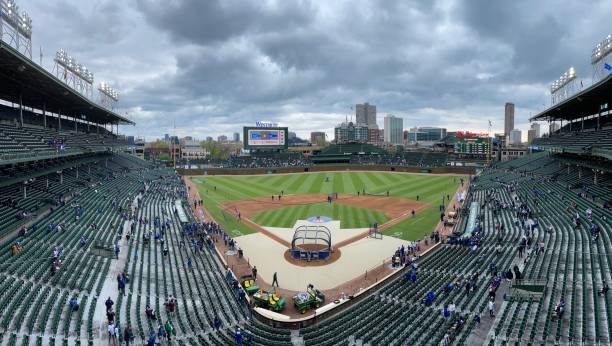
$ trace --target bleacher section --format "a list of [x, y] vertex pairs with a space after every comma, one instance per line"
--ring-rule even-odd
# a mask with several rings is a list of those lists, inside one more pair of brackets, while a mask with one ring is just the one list
[[[612, 247], [612, 213], [591, 199], [580, 195], [574, 190], [568, 189], [565, 183], [557, 181], [546, 175], [533, 175], [528, 171], [535, 171], [546, 163], [546, 155], [538, 155], [533, 158], [525, 158], [501, 165], [501, 169], [490, 170], [478, 178], [473, 189], [474, 196], [482, 202], [485, 192], [500, 195], [506, 202], [519, 201], [527, 205], [533, 212], [533, 218], [538, 224], [533, 233], [532, 246], [538, 245], [542, 250], [529, 250], [524, 261], [524, 280], [545, 283], [546, 287], [545, 294], [533, 297], [529, 296], [510, 297], [503, 306], [492, 332], [488, 335], [490, 345], [501, 343], [510, 344], [567, 344], [571, 343], [608, 344], [612, 333], [612, 302], [609, 295], [601, 296], [596, 292], [611, 281], [612, 257], [608, 250]], [[503, 224], [512, 228], [516, 228], [516, 218], [514, 210], [501, 210]], [[562, 298], [567, 305], [561, 319], [556, 319], [552, 311]], [[593, 224], [600, 230], [596, 239], [593, 234]], [[588, 210], [592, 210], [592, 221], [588, 216]], [[508, 166], [515, 166], [514, 171], [508, 171]], [[575, 215], [581, 216], [575, 225]]]
[[127, 146], [126, 142], [111, 134], [77, 133], [70, 131], [63, 131], [59, 133], [53, 130], [29, 126], [19, 127], [0, 123], [0, 163], [6, 162], [11, 160], [23, 158], [44, 159], [44, 158], [79, 154], [89, 152], [116, 150]]
[[547, 150], [558, 152], [566, 152], [578, 154], [590, 154], [595, 149], [601, 149], [612, 152], [612, 129], [602, 129], [604, 130], [563, 133], [555, 134], [549, 137], [544, 137], [535, 139], [532, 144]]
[[[307, 345], [331, 345], [355, 343], [374, 345], [439, 344], [446, 338], [454, 344], [490, 343], [535, 344], [565, 343], [581, 339], [588, 344], [610, 342], [611, 301], [595, 292], [611, 279], [612, 258], [608, 251], [612, 246], [612, 214], [590, 199], [578, 195], [569, 184], [576, 176], [563, 176], [566, 182], [551, 168], [560, 163], [559, 159], [546, 153], [539, 153], [489, 169], [477, 178], [466, 203], [477, 202], [482, 206], [478, 219], [482, 232], [477, 250], [465, 246], [445, 244], [418, 262], [418, 279], [414, 283], [400, 276], [346, 310], [293, 333]], [[40, 208], [39, 201], [49, 200], [54, 206], [54, 212], [44, 214], [29, 227], [27, 235], [16, 235], [1, 247], [0, 286], [0, 328], [2, 343], [31, 344], [98, 344], [107, 342], [97, 331], [102, 317], [95, 315], [101, 300], [107, 299], [104, 283], [110, 271], [111, 258], [94, 254], [94, 244], [113, 245], [119, 230], [125, 234], [131, 224], [126, 212], [140, 193], [137, 215], [146, 221], [136, 223], [127, 247], [121, 249], [125, 254], [125, 268], [131, 278], [125, 297], [112, 292], [117, 318], [123, 326], [131, 324], [138, 344], [144, 343], [149, 331], [157, 329], [157, 323], [145, 318], [144, 307], [148, 305], [155, 309], [159, 322], [170, 318], [163, 305], [170, 294], [178, 300], [177, 311], [172, 319], [177, 332], [175, 343], [182, 345], [234, 345], [233, 333], [238, 326], [254, 335], [253, 345], [293, 345], [291, 331], [268, 327], [247, 318], [249, 311], [236, 300], [235, 294], [226, 280], [222, 263], [215, 250], [205, 247], [197, 252], [185, 243], [183, 227], [173, 209], [175, 199], [185, 199], [185, 187], [179, 178], [167, 169], [156, 169], [138, 159], [123, 155], [113, 155], [106, 165], [96, 165], [89, 170], [65, 170], [62, 185], [52, 173], [48, 189], [45, 178], [37, 178], [29, 189], [31, 198], [21, 197], [21, 184], [3, 187], [1, 213], [10, 215], [22, 208]], [[485, 321], [490, 287], [506, 284], [488, 273], [492, 264], [500, 271], [519, 265], [525, 279], [545, 282], [548, 293], [537, 297], [508, 296], [502, 301], [490, 331], [474, 320], [477, 313]], [[517, 201], [527, 203], [540, 225], [533, 231], [533, 242], [544, 244], [543, 252], [527, 251], [528, 260], [517, 257], [517, 241], [527, 230], [515, 221], [517, 212], [511, 206]], [[153, 223], [156, 218], [165, 224], [165, 243], [169, 251], [165, 256], [161, 243], [153, 239], [148, 244], [142, 240], [146, 231], [158, 232], [161, 228]], [[52, 275], [47, 261], [57, 243], [61, 245], [64, 259], [60, 271]], [[590, 207], [601, 233], [597, 240], [591, 240], [590, 222], [584, 213]], [[552, 309], [562, 296], [568, 304], [562, 319], [553, 320]], [[564, 211], [573, 202], [582, 216], [578, 230], [572, 226], [573, 211]], [[457, 314], [444, 318], [441, 308], [452, 303], [457, 306]], [[81, 308], [74, 313], [69, 307], [68, 300], [77, 293]], [[217, 315], [224, 322], [221, 330], [215, 332], [211, 323]], [[430, 290], [437, 296], [432, 304], [425, 305], [422, 300]], [[24, 251], [13, 256], [10, 248], [19, 241]], [[86, 212], [78, 219], [74, 218], [76, 204]], [[61, 231], [47, 229], [50, 223], [61, 225]], [[508, 207], [500, 208], [491, 202], [493, 197]], [[503, 233], [495, 229], [496, 222], [506, 225]], [[444, 289], [450, 282], [456, 285], [451, 291]], [[81, 235], [87, 239], [87, 245], [80, 244]], [[188, 258], [193, 259], [193, 269], [188, 268]], [[463, 288], [468, 281], [474, 290]], [[58, 204], [59, 195], [67, 199]], [[462, 218], [458, 227], [467, 225]]]
[[582, 156], [567, 154], [556, 154], [540, 152], [516, 160], [510, 161], [495, 166], [501, 169], [509, 169], [537, 176], [543, 176], [556, 181], [564, 186], [568, 189], [576, 190], [584, 193], [586, 197], [601, 202], [608, 202], [612, 200], [612, 167], [609, 162], [604, 159], [600, 159], [593, 157], [589, 158]]
[[369, 165], [385, 165], [402, 166], [425, 167], [441, 167], [445, 166], [448, 158], [448, 154], [441, 152], [405, 152], [395, 155], [354, 155], [350, 157], [350, 164]]
[[388, 155], [383, 149], [370, 144], [358, 143], [351, 143], [349, 144], [331, 144], [321, 150], [321, 152], [316, 155], [312, 155], [311, 160], [315, 163], [349, 163], [353, 155]]

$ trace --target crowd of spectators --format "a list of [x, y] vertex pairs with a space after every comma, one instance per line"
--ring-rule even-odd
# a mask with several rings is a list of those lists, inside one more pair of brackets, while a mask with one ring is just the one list
[[[189, 162], [194, 163], [203, 164], [211, 167], [228, 168], [262, 168], [285, 167], [307, 167], [313, 164], [309, 158], [299, 153], [282, 153], [262, 156], [230, 156], [227, 160], [215, 159], [206, 159]], [[369, 154], [355, 155], [351, 155], [350, 160], [350, 164], [363, 165], [385, 165], [400, 166], [423, 167], [438, 167], [445, 166], [448, 157], [446, 153], [430, 152], [407, 152], [394, 155], [375, 155]]]
[[63, 139], [58, 137], [52, 137], [54, 138], [49, 138], [48, 142], [47, 140], [47, 145], [52, 148], [57, 152], [62, 152], [66, 150], [65, 144]]
[[245, 157], [235, 156], [228, 159], [223, 166], [233, 168], [251, 168], [274, 167], [303, 167], [310, 166], [312, 163], [306, 158], [297, 156], [282, 159], [273, 157]]
[[352, 155], [350, 162], [351, 164], [370, 165], [387, 165], [400, 166], [423, 167], [437, 167], [446, 165], [446, 155], [442, 153], [416, 152], [407, 152], [402, 154], [392, 155]]

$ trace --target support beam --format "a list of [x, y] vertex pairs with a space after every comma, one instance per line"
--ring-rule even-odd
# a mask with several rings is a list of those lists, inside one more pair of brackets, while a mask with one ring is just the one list
[[23, 186], [23, 198], [26, 199], [27, 197], [27, 186], [25, 183]]
[[46, 188], [50, 187], [49, 186], [49, 180], [47, 176], [46, 181]]
[[61, 109], [58, 113], [58, 132], [61, 132]]
[[60, 184], [63, 184], [63, 172], [60, 172]]
[[20, 121], [20, 125], [22, 128], [24, 124], [23, 115], [23, 106], [22, 99], [22, 95], [20, 92], [19, 101], [19, 105]]
[[601, 109], [600, 109], [598, 114], [597, 121], [597, 125], [596, 129], [599, 130], [600, 128], [600, 123], [601, 113]]
[[43, 104], [43, 126], [46, 130], [47, 127], [47, 123], [46, 110], [46, 104]]
[[76, 133], [78, 133], [77, 122], [77, 118], [75, 114], [73, 117], [74, 125], [74, 129]]

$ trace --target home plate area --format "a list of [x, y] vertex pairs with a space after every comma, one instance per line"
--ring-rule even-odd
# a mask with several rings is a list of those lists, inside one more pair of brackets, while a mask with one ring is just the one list
[[[257, 266], [260, 277], [271, 282], [273, 276], [276, 272], [279, 285], [286, 289], [298, 291], [302, 290], [310, 284], [322, 290], [331, 289], [360, 276], [365, 275], [367, 271], [381, 266], [385, 260], [390, 258], [396, 249], [407, 241], [388, 236], [377, 239], [368, 236], [369, 228], [347, 229], [340, 228], [340, 221], [332, 220], [325, 222], [312, 222], [305, 220], [298, 220], [292, 228], [264, 227], [269, 232], [295, 246], [306, 245], [303, 249], [317, 251], [328, 246], [326, 239], [331, 239], [332, 255], [326, 260], [297, 260], [292, 257], [288, 261], [286, 254], [290, 249], [260, 232], [234, 238], [238, 245], [243, 251], [251, 266]], [[294, 243], [295, 230], [302, 230], [307, 228], [309, 232], [307, 239], [298, 237]], [[334, 244], [346, 244], [338, 247]], [[341, 254], [334, 258], [335, 253]]]

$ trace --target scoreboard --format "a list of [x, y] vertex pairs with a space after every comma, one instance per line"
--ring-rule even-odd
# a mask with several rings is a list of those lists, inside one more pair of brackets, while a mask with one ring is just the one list
[[261, 149], [288, 149], [288, 127], [244, 127], [243, 139], [244, 141], [244, 149], [254, 150]]
[[476, 137], [456, 137], [454, 143], [454, 152], [461, 154], [479, 154], [484, 155], [489, 153], [491, 149], [491, 145], [490, 138]]

